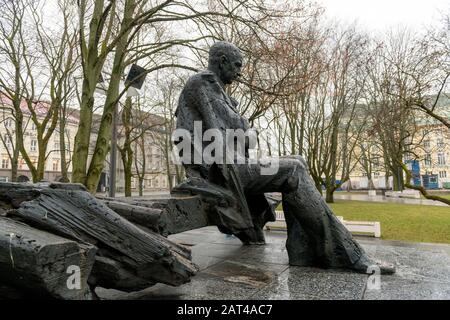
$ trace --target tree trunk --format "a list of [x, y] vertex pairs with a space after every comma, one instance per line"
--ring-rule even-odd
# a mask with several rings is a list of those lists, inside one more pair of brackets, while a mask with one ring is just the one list
[[312, 177], [316, 188], [321, 195], [323, 195], [322, 184], [322, 179], [316, 176], [312, 175], [310, 176]]
[[66, 154], [67, 150], [66, 149], [65, 135], [66, 125], [65, 116], [66, 116], [65, 112], [63, 112], [59, 122], [59, 142], [60, 146], [61, 170], [61, 178], [60, 182], [69, 182], [68, 174], [68, 170]]
[[11, 160], [11, 180], [12, 182], [16, 182], [18, 177], [18, 158], [14, 157], [13, 158], [9, 160]]
[[326, 202], [329, 203], [334, 203], [334, 194], [335, 190], [334, 186], [327, 186], [326, 189]]
[[[134, 145], [134, 151], [135, 157], [134, 161], [136, 173], [138, 178], [138, 182], [139, 196], [143, 196], [144, 185], [145, 177], [146, 163], [145, 140], [145, 132], [141, 133], [141, 134], [135, 142]], [[139, 152], [140, 152], [141, 162], [138, 161], [139, 156]], [[138, 149], [139, 147], [139, 151], [138, 153]]]
[[[15, 137], [15, 145], [12, 153], [11, 164], [11, 180], [12, 182], [16, 182], [18, 177], [18, 162], [20, 154], [20, 150], [17, 144], [18, 135], [20, 134], [19, 130], [16, 130]], [[17, 127], [17, 121], [15, 121], [16, 125]]]
[[400, 166], [396, 165], [395, 164], [392, 168], [393, 174], [393, 190], [396, 191], [400, 191], [404, 190], [403, 175], [403, 170]]
[[42, 143], [43, 142], [40, 143], [38, 139], [38, 151], [39, 149], [38, 162], [36, 168], [36, 173], [34, 177], [33, 175], [33, 182], [39, 182], [43, 180], [44, 180], [44, 178], [46, 155], [45, 156], [47, 146]]
[[170, 160], [167, 148], [166, 147], [165, 154], [165, 159], [166, 165], [167, 175], [169, 190], [172, 190], [174, 186], [173, 187], [173, 182], [170, 167]]
[[140, 176], [139, 177], [138, 179], [139, 183], [138, 181], [139, 185], [139, 196], [141, 197], [143, 196], [144, 182], [144, 178]]
[[132, 195], [131, 185], [132, 183], [132, 168], [131, 164], [130, 159], [125, 159], [124, 175], [125, 183], [125, 197], [131, 197]]
[[373, 178], [371, 176], [367, 179], [369, 180], [368, 182], [368, 186], [369, 190], [375, 190], [375, 186], [373, 180]]
[[123, 110], [122, 115], [122, 121], [125, 132], [125, 139], [124, 143], [123, 148], [119, 148], [124, 169], [125, 189], [125, 197], [131, 197], [132, 195], [131, 187], [132, 177], [133, 176], [132, 171], [133, 158], [134, 154], [131, 144], [132, 143], [131, 138], [132, 125], [131, 122], [132, 102], [130, 97], [127, 97]]
[[[109, 151], [111, 139], [113, 117], [114, 115], [114, 109], [117, 105], [119, 96], [119, 88], [124, 69], [124, 63], [130, 28], [120, 39], [116, 47], [111, 77], [102, 118], [99, 129], [94, 153], [91, 161], [86, 179], [86, 186], [91, 193], [95, 193], [101, 174], [103, 170], [106, 157]], [[121, 30], [128, 27], [132, 22], [132, 16], [136, 5], [135, 1], [131, 0], [126, 2], [124, 10], [124, 16]]]
[[183, 175], [184, 175], [183, 171], [183, 167], [178, 165], [175, 165], [176, 179], [177, 184], [180, 184], [184, 179]]
[[[95, 4], [89, 28], [89, 39], [87, 45], [84, 39], [80, 40], [86, 45], [87, 51], [82, 59], [84, 60], [83, 81], [80, 108], [79, 123], [77, 132], [74, 143], [74, 151], [72, 159], [72, 182], [86, 184], [87, 166], [91, 132], [94, 101], [94, 94], [101, 72], [105, 60], [99, 59], [98, 52], [98, 46], [99, 40], [98, 33], [102, 31], [100, 23], [104, 7], [104, 0], [97, 0]], [[80, 12], [80, 23], [81, 25], [86, 8], [83, 8]]]

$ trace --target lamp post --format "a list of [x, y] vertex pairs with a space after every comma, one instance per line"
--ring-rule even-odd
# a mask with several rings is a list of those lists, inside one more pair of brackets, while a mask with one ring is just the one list
[[[114, 198], [116, 194], [116, 180], [117, 158], [117, 141], [118, 137], [117, 128], [118, 118], [118, 104], [116, 103], [114, 107], [113, 117], [112, 122], [112, 136], [111, 141], [110, 164], [109, 194], [109, 197]], [[131, 67], [127, 77], [125, 81], [125, 86], [129, 85], [127, 92], [127, 97], [139, 96], [139, 91], [136, 89], [141, 89], [146, 75], [146, 70], [134, 64]]]
[[109, 197], [113, 198], [115, 197], [116, 189], [116, 178], [117, 156], [117, 103], [114, 107], [113, 117], [112, 122], [112, 137], [111, 141], [110, 164], [110, 169], [109, 190]]

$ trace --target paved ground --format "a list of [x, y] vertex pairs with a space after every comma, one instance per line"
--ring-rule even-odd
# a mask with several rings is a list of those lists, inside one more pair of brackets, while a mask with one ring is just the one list
[[160, 284], [142, 291], [129, 294], [113, 290], [97, 289], [97, 293], [103, 299], [263, 299], [300, 300], [307, 299], [339, 299], [352, 300], [365, 299], [369, 300], [387, 299], [391, 300], [406, 299], [450, 299], [450, 245], [428, 244], [418, 244], [367, 238], [357, 238], [370, 255], [376, 259], [388, 261], [396, 264], [397, 274], [388, 276], [381, 276], [381, 290], [368, 290], [367, 285], [368, 276], [340, 270], [324, 270], [312, 268], [289, 267], [285, 248], [286, 232], [266, 232], [267, 245], [263, 246], [242, 246], [239, 240], [219, 233], [215, 227], [208, 227], [171, 236], [171, 239], [192, 247], [193, 260], [202, 269], [188, 284], [175, 288]]
[[334, 194], [335, 199], [342, 200], [360, 201], [377, 202], [393, 203], [404, 204], [423, 205], [440, 206], [448, 206], [447, 204], [437, 201], [430, 200], [426, 199], [419, 199], [399, 198], [395, 198], [387, 197], [379, 195], [375, 196], [370, 196], [362, 194], [347, 194], [342, 194], [338, 192]]

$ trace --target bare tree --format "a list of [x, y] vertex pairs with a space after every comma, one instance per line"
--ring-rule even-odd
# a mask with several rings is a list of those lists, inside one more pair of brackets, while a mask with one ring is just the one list
[[[160, 57], [170, 56], [170, 49], [183, 46], [194, 47], [195, 43], [212, 35], [198, 36], [185, 38], [177, 34], [161, 37], [160, 30], [167, 30], [171, 24], [184, 22], [204, 26], [212, 25], [211, 17], [221, 17], [228, 21], [237, 19], [242, 23], [257, 29], [258, 21], [253, 18], [251, 12], [265, 10], [260, 1], [234, 1], [231, 6], [226, 7], [226, 14], [219, 11], [211, 11], [206, 8], [196, 8], [188, 1], [181, 2], [170, 0], [154, 2], [139, 0], [106, 1], [100, 0], [93, 2], [86, 0], [79, 0], [80, 34], [80, 42], [83, 72], [83, 83], [80, 108], [80, 123], [75, 142], [75, 150], [73, 160], [73, 181], [85, 184], [91, 192], [95, 192], [109, 147], [113, 112], [127, 88], [120, 90], [119, 85], [125, 69], [130, 64], [139, 62], [145, 65], [147, 74], [166, 68], [185, 68], [193, 70], [194, 68], [181, 64], [176, 60], [161, 62]], [[88, 165], [88, 156], [90, 133], [92, 121], [92, 109], [94, 102], [94, 92], [101, 72], [108, 58], [111, 58], [111, 72], [100, 125], [94, 153], [90, 163]], [[133, 40], [144, 28], [151, 31], [150, 37], [145, 39], [145, 44], [141, 44], [139, 50], [132, 48]], [[246, 16], [237, 16], [234, 12], [234, 8], [241, 8], [246, 12]]]
[[19, 1], [1, 1], [0, 6], [1, 10], [0, 21], [0, 39], [1, 43], [0, 47], [1, 67], [0, 78], [0, 92], [2, 103], [2, 110], [5, 128], [7, 133], [1, 137], [2, 143], [7, 151], [12, 168], [12, 181], [16, 181], [17, 177], [18, 163], [20, 152], [20, 145], [22, 137], [19, 130], [11, 130], [9, 124], [14, 120], [14, 128], [22, 127], [23, 121], [21, 106], [23, 91], [23, 83], [22, 74], [24, 66], [25, 52], [23, 36], [24, 32], [23, 27], [23, 22], [25, 14], [25, 8]]
[[366, 76], [362, 69], [367, 62], [367, 40], [365, 36], [358, 33], [353, 25], [335, 33], [330, 39], [327, 68], [326, 72], [322, 73], [314, 92], [314, 103], [307, 112], [306, 139], [307, 140], [305, 153], [310, 167], [310, 171], [319, 191], [324, 184], [326, 190], [326, 202], [334, 202], [334, 192], [350, 179], [350, 174], [354, 169], [358, 162], [354, 151], [361, 137], [365, 124], [366, 116], [360, 102], [366, 83]]
[[[448, 18], [443, 20], [446, 25], [439, 32], [431, 31], [423, 38], [414, 37], [405, 32], [400, 32], [397, 38], [391, 37], [391, 42], [385, 53], [384, 58], [389, 66], [389, 75], [385, 78], [392, 84], [388, 92], [390, 100], [396, 102], [398, 108], [402, 110], [402, 118], [410, 116], [410, 121], [396, 131], [402, 136], [395, 138], [400, 142], [395, 145], [389, 144], [391, 150], [397, 148], [397, 155], [394, 162], [399, 171], [398, 180], [408, 188], [418, 190], [425, 198], [450, 204], [448, 199], [429, 194], [424, 187], [412, 184], [412, 174], [403, 160], [401, 152], [416, 160], [421, 160], [418, 151], [430, 128], [441, 126], [449, 131], [450, 127], [445, 109], [447, 99], [446, 92], [450, 75], [450, 53], [448, 41], [450, 35]], [[398, 119], [394, 118], [390, 124], [394, 125], [399, 124]], [[423, 130], [426, 122], [430, 122], [427, 129]]]
[[[70, 7], [68, 1], [57, 2], [64, 21], [61, 29], [51, 31], [43, 26], [43, 16], [42, 9], [45, 4], [41, 1], [14, 0], [6, 2], [3, 10], [7, 11], [3, 18], [1, 28], [3, 43], [2, 50], [8, 57], [4, 68], [10, 68], [13, 74], [7, 73], [7, 77], [11, 75], [15, 81], [11, 82], [4, 78], [0, 79], [0, 85], [4, 94], [9, 98], [12, 103], [13, 114], [15, 121], [15, 144], [30, 170], [35, 182], [43, 179], [46, 161], [48, 157], [47, 146], [57, 126], [60, 115], [61, 106], [67, 102], [68, 97], [68, 81], [74, 69], [76, 54], [73, 53], [76, 36], [70, 26]], [[25, 132], [30, 121], [36, 131], [37, 159], [31, 156], [25, 145]], [[49, 102], [41, 101], [48, 98]]]
[[121, 130], [119, 133], [118, 149], [121, 156], [122, 162], [124, 169], [125, 189], [125, 196], [129, 198], [132, 194], [131, 186], [133, 177], [136, 171], [139, 180], [140, 192], [142, 194], [142, 188], [145, 177], [146, 162], [146, 148], [145, 141], [151, 134], [152, 131], [163, 125], [151, 111], [153, 111], [145, 97], [141, 97], [134, 99], [131, 97], [127, 97], [121, 112]]
[[423, 39], [416, 40], [414, 47], [410, 54], [412, 58], [410, 62], [406, 65], [396, 64], [397, 69], [411, 77], [413, 84], [415, 90], [406, 97], [402, 97], [407, 105], [418, 110], [450, 130], [450, 121], [443, 108], [446, 105], [441, 105], [441, 101], [447, 101], [450, 97], [447, 91], [449, 89], [450, 75], [450, 14], [442, 17], [443, 24], [438, 30], [430, 30]]

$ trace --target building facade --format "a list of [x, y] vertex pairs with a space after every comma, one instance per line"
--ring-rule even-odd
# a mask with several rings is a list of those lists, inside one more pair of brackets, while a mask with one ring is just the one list
[[[169, 190], [169, 178], [163, 150], [158, 140], [164, 132], [157, 133], [149, 131], [144, 137], [146, 162], [145, 175], [143, 186], [145, 191], [158, 191]], [[11, 102], [6, 96], [0, 96], [0, 134], [2, 138], [0, 142], [0, 181], [6, 182], [11, 181], [12, 174], [11, 165], [11, 156], [15, 146], [15, 121], [11, 108]], [[47, 158], [45, 164], [44, 181], [59, 181], [61, 177], [61, 165], [60, 138], [59, 124], [55, 130], [47, 145]], [[31, 160], [36, 164], [38, 157], [38, 143], [36, 127], [31, 119], [31, 114], [24, 103], [21, 107], [24, 118], [24, 145]], [[69, 179], [71, 178], [72, 170], [71, 160], [73, 153], [75, 137], [78, 129], [79, 118], [77, 109], [72, 109], [67, 113], [65, 131], [66, 157]], [[32, 181], [32, 174], [22, 156], [19, 154], [18, 167], [18, 181]], [[116, 188], [119, 193], [124, 190], [124, 170], [119, 152], [117, 156]], [[94, 152], [98, 124], [102, 116], [94, 114], [93, 127], [88, 161]], [[106, 191], [109, 184], [109, 156], [108, 154], [98, 191]], [[45, 102], [40, 102], [36, 105], [39, 109], [37, 121], [41, 122], [50, 105]], [[132, 177], [132, 188], [135, 193], [138, 189], [138, 178]], [[175, 182], [175, 175], [171, 174], [170, 179]], [[155, 115], [150, 119], [159, 119]], [[142, 159], [137, 159], [136, 163], [140, 163]], [[132, 173], [136, 173], [134, 165]], [[137, 156], [141, 156], [138, 151]], [[121, 143], [119, 136], [119, 144]]]
[[[404, 162], [413, 175], [412, 184], [425, 187], [427, 189], [450, 189], [450, 130], [441, 123], [419, 112], [417, 119], [418, 119], [417, 132], [414, 136], [412, 143], [416, 157], [414, 157], [410, 154], [405, 155]], [[372, 181], [374, 189], [391, 189], [393, 184], [393, 177], [386, 178], [385, 168], [380, 150], [374, 150], [372, 157]], [[352, 189], [371, 189], [367, 172], [362, 165], [358, 165], [352, 173], [349, 183]], [[450, 99], [446, 98], [441, 101], [439, 112], [450, 119]]]

